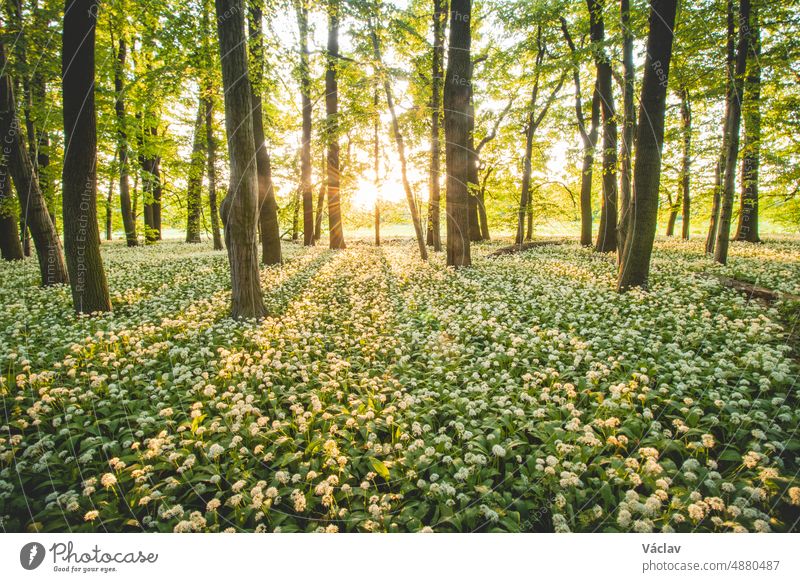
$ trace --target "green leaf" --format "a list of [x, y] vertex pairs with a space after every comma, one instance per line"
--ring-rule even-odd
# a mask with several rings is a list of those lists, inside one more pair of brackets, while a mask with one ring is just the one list
[[385, 464], [381, 461], [375, 458], [369, 458], [370, 461], [374, 470], [386, 480], [388, 481], [390, 476], [389, 471]]

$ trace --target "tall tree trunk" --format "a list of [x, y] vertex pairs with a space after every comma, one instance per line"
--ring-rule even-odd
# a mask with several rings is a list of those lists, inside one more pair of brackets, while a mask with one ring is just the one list
[[218, 33], [224, 86], [226, 127], [230, 164], [230, 185], [221, 207], [221, 217], [224, 225], [226, 245], [230, 264], [232, 285], [231, 314], [233, 318], [261, 318], [265, 313], [260, 282], [257, 240], [258, 204], [258, 185], [255, 167], [252, 162], [255, 152], [251, 111], [252, 101], [248, 70], [247, 46], [244, 31], [244, 11], [243, 0], [215, 0]]
[[751, 37], [744, 90], [744, 104], [743, 108], [744, 126], [744, 137], [741, 188], [741, 201], [739, 221], [735, 239], [741, 241], [760, 242], [758, 227], [758, 203], [761, 129], [760, 95], [761, 73], [761, 49], [760, 30], [757, 1], [752, 3], [751, 10]]
[[188, 172], [186, 201], [187, 207], [187, 214], [186, 243], [201, 243], [202, 189], [202, 182], [207, 160], [205, 149], [205, 103], [202, 94], [198, 100], [198, 107], [195, 118], [193, 143]]
[[735, 185], [735, 175], [739, 150], [739, 134], [741, 118], [744, 78], [746, 71], [746, 65], [751, 33], [750, 24], [750, 0], [740, 0], [739, 18], [740, 26], [733, 84], [733, 96], [729, 113], [728, 127], [730, 131], [723, 180], [723, 187], [721, 199], [719, 225], [714, 257], [716, 262], [726, 265], [728, 252]]
[[605, 0], [587, 0], [590, 17], [590, 33], [597, 72], [597, 89], [600, 98], [603, 127], [603, 165], [602, 184], [603, 190], [599, 230], [595, 248], [599, 252], [614, 252], [617, 248], [617, 128], [613, 92], [611, 64], [604, 48], [605, 34], [603, 13]]
[[345, 244], [341, 212], [340, 193], [340, 178], [338, 104], [339, 26], [340, 0], [328, 0], [328, 29], [327, 52], [327, 68], [325, 78], [326, 93], [325, 98], [326, 112], [327, 169], [326, 174], [329, 217], [330, 249], [345, 249]]
[[298, 188], [294, 193], [292, 205], [293, 205], [292, 237], [293, 242], [299, 240], [300, 224], [300, 208], [302, 201], [301, 193]]
[[709, 228], [706, 239], [705, 250], [707, 254], [714, 254], [719, 224], [721, 201], [723, 186], [723, 180], [730, 136], [729, 120], [734, 88], [733, 82], [735, 63], [736, 27], [735, 0], [726, 0], [726, 13], [727, 31], [725, 72], [726, 88], [725, 109], [723, 127], [723, 138], [719, 156], [715, 170], [715, 180], [713, 192], [711, 213], [709, 223]]
[[619, 269], [618, 290], [622, 291], [635, 286], [646, 288], [648, 284], [651, 253], [656, 232], [661, 170], [661, 153], [663, 145], [665, 108], [672, 48], [677, 0], [650, 0], [649, 30], [646, 47], [646, 55], [638, 118], [649, 122], [639, 124], [636, 133], [636, 151], [630, 228]]
[[86, 313], [112, 310], [101, 256], [96, 206], [97, 187], [96, 170], [97, 148], [94, 88], [95, 82], [95, 31], [98, 9], [97, 0], [66, 0], [63, 24], [62, 53], [63, 107], [65, 147], [62, 180], [63, 217], [65, 252], [74, 307], [77, 312]]
[[468, 208], [469, 152], [471, 63], [471, 0], [450, 0], [450, 29], [448, 58], [443, 97], [445, 128], [447, 183], [446, 191], [447, 253], [447, 265], [456, 267], [471, 266], [471, 258]]
[[18, 225], [18, 218], [14, 209], [14, 205], [12, 197], [10, 178], [4, 155], [0, 156], [0, 256], [6, 261], [20, 260], [24, 258], [23, 251], [19, 236]]
[[129, 180], [127, 130], [124, 94], [125, 88], [124, 82], [127, 48], [124, 37], [120, 36], [116, 57], [114, 71], [115, 101], [115, 109], [117, 121], [117, 146], [119, 166], [119, 196], [127, 246], [132, 247], [137, 245], [136, 222], [131, 203]]
[[31, 239], [30, 232], [28, 228], [27, 218], [26, 220], [24, 213], [20, 216], [19, 226], [20, 240], [23, 251], [24, 257], [31, 257]]
[[303, 222], [304, 246], [313, 246], [315, 241], [313, 201], [312, 172], [311, 146], [312, 132], [312, 119], [313, 109], [311, 99], [311, 87], [308, 40], [308, 11], [307, 0], [294, 0], [300, 38], [300, 83], [302, 103], [302, 134], [301, 157], [301, 189], [303, 205]]
[[109, 178], [108, 193], [106, 198], [105, 211], [105, 236], [107, 241], [112, 241], [112, 218], [113, 188], [116, 177], [114, 173], [114, 167], [117, 162], [117, 153], [115, 150], [114, 158], [111, 166]]
[[690, 236], [691, 202], [690, 187], [692, 124], [689, 88], [683, 87], [681, 91], [681, 109], [683, 150], [681, 174], [682, 216], [682, 240], [689, 240]]
[[204, 106], [204, 116], [206, 143], [206, 170], [208, 182], [208, 191], [212, 237], [214, 250], [223, 250], [224, 246], [220, 232], [219, 204], [217, 197], [217, 181], [216, 162], [217, 142], [214, 129], [214, 110], [216, 89], [213, 77], [214, 60], [212, 43], [211, 39], [214, 33], [210, 25], [209, 15], [211, 2], [203, 0], [202, 27], [205, 42], [204, 49], [204, 56], [206, 63], [204, 74], [202, 97]]
[[407, 173], [407, 165], [404, 141], [397, 117], [390, 83], [388, 75], [383, 68], [382, 59], [377, 33], [374, 22], [371, 22], [371, 37], [374, 57], [380, 73], [383, 77], [383, 86], [389, 111], [392, 119], [392, 129], [400, 162], [402, 181], [412, 219], [420, 254], [423, 261], [428, 259], [426, 244], [416, 202]]
[[379, 175], [380, 161], [379, 157], [380, 153], [380, 142], [379, 138], [380, 118], [378, 109], [379, 101], [379, 93], [378, 80], [376, 79], [373, 100], [374, 113], [373, 114], [373, 164], [375, 195], [374, 218], [375, 240], [375, 245], [379, 247], [381, 243], [380, 230], [381, 221], [380, 212], [380, 180]]
[[492, 172], [492, 168], [488, 168], [484, 176], [479, 192], [479, 215], [481, 234], [482, 240], [487, 241], [491, 240], [485, 204], [487, 184], [490, 176]]
[[[11, 15], [18, 29], [15, 36], [14, 48], [16, 55], [17, 67], [20, 72], [22, 93], [21, 101], [26, 130], [28, 154], [39, 183], [39, 187], [47, 205], [52, 224], [56, 225], [53, 182], [47, 170], [49, 165], [49, 134], [43, 127], [38, 126], [35, 120], [38, 114], [39, 119], [47, 116], [40, 115], [46, 106], [46, 82], [39, 66], [30, 66], [27, 58], [29, 41], [22, 0], [10, 0], [9, 5]], [[41, 30], [47, 27], [45, 9], [39, 7], [35, 1], [30, 8], [33, 30]], [[30, 239], [26, 234], [24, 248], [25, 255], [30, 256]]]
[[17, 113], [12, 81], [9, 77], [4, 44], [0, 43], [0, 143], [2, 147], [1, 155], [8, 167], [18, 196], [20, 211], [25, 218], [24, 222], [31, 233], [36, 250], [40, 270], [41, 282], [44, 286], [66, 283], [68, 278], [60, 240], [51, 219], [27, 148], [21, 139], [22, 127]]
[[576, 120], [583, 144], [583, 150], [581, 174], [580, 205], [581, 224], [580, 245], [587, 247], [592, 246], [592, 201], [591, 197], [594, 159], [594, 154], [596, 145], [600, 113], [600, 100], [596, 81], [593, 86], [590, 116], [590, 129], [587, 131], [583, 109], [580, 76], [580, 66], [576, 56], [576, 49], [568, 29], [566, 19], [561, 17], [561, 28], [573, 59], [572, 71], [575, 90], [575, 106]]
[[[151, 243], [161, 240], [161, 207], [162, 189], [160, 171], [160, 156], [155, 152], [150, 151], [147, 156], [141, 156], [140, 162], [143, 175], [143, 190], [145, 194], [145, 208], [146, 242]], [[142, 131], [145, 151], [153, 147], [147, 144], [147, 140], [156, 138], [158, 134], [157, 127], [144, 116], [145, 124]]]
[[621, 24], [623, 35], [623, 112], [623, 120], [620, 173], [620, 214], [618, 228], [618, 248], [620, 261], [628, 231], [628, 220], [630, 213], [631, 185], [634, 130], [635, 121], [634, 104], [634, 82], [635, 72], [633, 56], [633, 36], [630, 20], [630, 0], [621, 0], [620, 4]]
[[[481, 241], [477, 194], [478, 186], [478, 156], [476, 149], [474, 138], [476, 113], [474, 102], [474, 88], [470, 84], [469, 110], [468, 121], [469, 125], [468, 132], [468, 149], [469, 157], [467, 178], [468, 177], [467, 189], [468, 193], [468, 210], [469, 232], [470, 240], [476, 242]], [[474, 71], [470, 71], [470, 77], [471, 79]]]
[[262, 255], [262, 262], [267, 265], [282, 264], [280, 232], [274, 188], [271, 173], [271, 161], [266, 147], [263, 120], [262, 96], [264, 69], [264, 50], [262, 25], [263, 11], [262, 12], [263, 0], [250, 0], [249, 26], [250, 68], [252, 76], [252, 120], [257, 172], [259, 199], [259, 225]]
[[665, 235], [668, 237], [674, 236], [674, 230], [676, 222], [679, 209], [679, 203], [677, 200], [674, 204], [670, 203], [670, 210], [669, 212]]
[[534, 108], [536, 96], [535, 88], [531, 100], [530, 110], [528, 116], [526, 131], [526, 141], [523, 162], [522, 188], [519, 208], [518, 212], [517, 231], [515, 239], [515, 244], [522, 246], [524, 240], [524, 233], [525, 221], [527, 210], [531, 205], [530, 197], [531, 193], [532, 156], [534, 129]]
[[214, 125], [213, 121], [214, 109], [214, 100], [212, 94], [212, 88], [208, 85], [204, 94], [205, 116], [205, 121], [207, 156], [207, 164], [206, 168], [208, 181], [208, 191], [210, 211], [210, 218], [214, 250], [223, 250], [224, 247], [220, 233], [220, 229], [219, 208], [217, 198], [216, 183], [217, 179], [216, 168], [216, 139], [214, 135]]
[[443, 67], [444, 55], [444, 44], [448, 10], [447, 0], [434, 0], [433, 23], [433, 38], [431, 82], [432, 86], [431, 103], [431, 157], [429, 183], [430, 187], [428, 215], [427, 244], [433, 247], [436, 252], [441, 251], [440, 207], [441, 203], [440, 172], [441, 155], [440, 130], [442, 116], [441, 103], [442, 79], [444, 75]]

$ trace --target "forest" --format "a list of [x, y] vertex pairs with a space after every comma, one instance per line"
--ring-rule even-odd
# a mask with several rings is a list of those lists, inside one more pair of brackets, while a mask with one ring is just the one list
[[749, 0], [4, 0], [0, 20], [0, 532], [800, 532], [800, 343], [800, 1]]

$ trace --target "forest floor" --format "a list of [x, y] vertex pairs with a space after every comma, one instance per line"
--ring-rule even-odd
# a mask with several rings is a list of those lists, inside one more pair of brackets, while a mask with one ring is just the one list
[[423, 265], [410, 241], [393, 241], [380, 248], [355, 242], [341, 252], [285, 245], [285, 265], [261, 270], [270, 317], [259, 323], [236, 323], [227, 318], [229, 278], [225, 253], [172, 241], [130, 250], [116, 243], [103, 248], [115, 312], [97, 317], [75, 317], [67, 287], [39, 289], [35, 260], [0, 266], [0, 426], [0, 529], [7, 531], [690, 531], [797, 531], [800, 517], [800, 416], [796, 336], [790, 336], [797, 306], [748, 299], [708, 273], [748, 281], [776, 291], [800, 296], [800, 241], [778, 240], [761, 245], [732, 244], [729, 267], [714, 266], [697, 242], [658, 239], [650, 292], [615, 293], [615, 260], [570, 243], [490, 258], [502, 242], [474, 246], [474, 267], [456, 272], [444, 268], [441, 252]]

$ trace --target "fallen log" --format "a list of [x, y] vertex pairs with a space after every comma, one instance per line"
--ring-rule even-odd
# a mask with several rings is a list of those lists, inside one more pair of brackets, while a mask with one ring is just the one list
[[800, 296], [770, 289], [744, 281], [720, 275], [709, 273], [702, 273], [703, 276], [715, 278], [724, 286], [748, 295], [748, 297], [762, 300], [767, 302], [786, 301], [800, 302]]
[[500, 248], [487, 255], [489, 257], [495, 257], [518, 253], [535, 248], [547, 246], [563, 245], [571, 242], [567, 239], [556, 239], [546, 240], [541, 240], [526, 242], [521, 245], [515, 244]]

